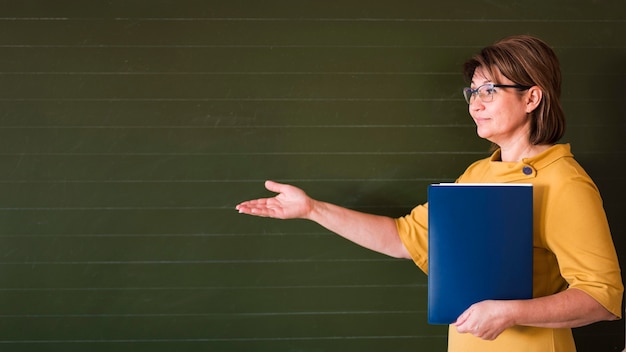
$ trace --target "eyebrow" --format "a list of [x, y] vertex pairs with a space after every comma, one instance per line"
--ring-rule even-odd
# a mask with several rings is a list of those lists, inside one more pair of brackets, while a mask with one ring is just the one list
[[[490, 79], [486, 79], [486, 80], [479, 84], [478, 85], [478, 86], [482, 86], [482, 85], [491, 83], [495, 83], [494, 81]], [[470, 82], [470, 86], [472, 85], [477, 86], [477, 82], [476, 84], [473, 80]]]

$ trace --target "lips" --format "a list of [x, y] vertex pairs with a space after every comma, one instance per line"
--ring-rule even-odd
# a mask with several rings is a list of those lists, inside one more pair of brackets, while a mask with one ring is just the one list
[[485, 122], [491, 119], [487, 118], [475, 118], [477, 117], [473, 118], [476, 124], [480, 124]]

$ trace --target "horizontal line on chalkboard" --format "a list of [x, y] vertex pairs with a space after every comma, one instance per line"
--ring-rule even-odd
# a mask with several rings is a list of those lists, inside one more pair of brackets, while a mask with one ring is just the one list
[[[102, 76], [106, 75], [117, 76], [139, 76], [170, 75], [185, 75], [202, 76], [213, 75], [226, 76], [231, 75], [235, 76], [268, 75], [344, 75], [394, 75], [410, 75], [445, 76], [449, 75], [458, 76], [459, 72], [418, 72], [414, 71], [398, 72], [393, 72], [387, 71], [381, 72], [359, 71], [336, 72], [328, 71], [321, 72], [311, 71], [304, 71], [300, 72], [294, 71], [276, 71], [272, 72], [268, 71], [258, 72], [212, 72], [202, 71], [190, 72], [184, 71], [180, 72], [170, 71], [118, 71], [98, 72], [80, 71], [82, 72], [72, 71], [66, 71], [62, 72], [56, 71], [49, 72], [41, 71], [29, 71], [11, 72], [3, 71], [0, 75], [49, 75], [53, 76], [70, 75], [85, 75]], [[614, 76], [615, 74], [606, 73], [605, 76]], [[591, 73], [587, 74], [596, 76], [599, 74]]]
[[[463, 100], [462, 98], [247, 98], [243, 97], [237, 98], [229, 98], [217, 97], [215, 98], [0, 98], [0, 102], [453, 102], [457, 103]], [[580, 102], [610, 102], [617, 101], [617, 99], [607, 98], [576, 98], [575, 101]], [[562, 99], [565, 103], [574, 99]]]
[[[484, 46], [450, 45], [397, 45], [392, 44], [368, 45], [327, 45], [313, 44], [309, 45], [303, 44], [240, 44], [236, 45], [230, 44], [152, 44], [128, 44], [124, 45], [118, 44], [0, 44], [0, 48], [247, 48], [263, 48], [267, 49], [290, 48], [318, 48], [322, 49], [327, 48], [333, 49], [344, 48], [355, 49], [362, 48], [366, 49], [385, 48], [427, 49], [479, 49]], [[624, 45], [598, 45], [596, 46], [552, 46], [556, 49], [623, 49]]]
[[[165, 206], [161, 207], [157, 206], [149, 207], [138, 206], [128, 207], [121, 206], [117, 207], [111, 206], [104, 206], [100, 207], [94, 206], [96, 207], [1, 207], [0, 212], [3, 211], [121, 211], [160, 211], [164, 210], [173, 211], [181, 210], [186, 211], [196, 211], [200, 210], [204, 211], [215, 210], [222, 210], [235, 211], [234, 207], [228, 206]], [[355, 204], [351, 207], [366, 208], [379, 208], [383, 207], [388, 208], [406, 209], [408, 207], [412, 207], [415, 205], [389, 205], [379, 204], [374, 206], [372, 205], [367, 206]]]
[[153, 343], [176, 342], [248, 342], [271, 341], [299, 341], [338, 340], [383, 340], [406, 339], [419, 339], [417, 340], [436, 338], [446, 338], [447, 335], [439, 335], [429, 334], [427, 335], [409, 335], [387, 336], [324, 336], [302, 337], [282, 337], [228, 338], [192, 338], [170, 339], [113, 339], [103, 340], [99, 339], [95, 340], [84, 339], [80, 340], [0, 340], [0, 344], [70, 344], [68, 343], [76, 344], [91, 343], [100, 344], [123, 343]]
[[[451, 46], [397, 45], [392, 44], [370, 45], [357, 45], [353, 44], [337, 45], [312, 44], [308, 45], [304, 44], [0, 44], [0, 48], [228, 48], [269, 48], [273, 49], [278, 48], [374, 48], [404, 48], [427, 49], [463, 49], [480, 48], [477, 46]], [[602, 45], [588, 48], [612, 48], [614, 47]]]
[[500, 23], [504, 22], [511, 23], [621, 23], [626, 21], [622, 19], [546, 19], [494, 18], [398, 18], [368, 17], [348, 18], [344, 17], [340, 18], [318, 17], [112, 17], [108, 18], [90, 17], [0, 17], [0, 21], [69, 21], [106, 22], [129, 21], [172, 22], [176, 21], [185, 22], [429, 22], [439, 22], [478, 23], [482, 22], [491, 23]]
[[79, 153], [71, 152], [65, 153], [27, 152], [5, 153], [0, 153], [0, 156], [252, 156], [275, 155], [292, 155], [296, 156], [303, 155], [345, 155], [349, 156], [354, 155], [423, 155], [427, 154], [436, 155], [485, 155], [486, 151], [410, 151], [388, 152], [331, 152], [321, 151], [319, 152], [250, 152], [228, 153], [221, 152], [209, 153], [138, 153], [134, 152], [106, 153]]
[[385, 258], [379, 259], [270, 259], [248, 260], [164, 260], [110, 261], [35, 261], [13, 262], [0, 262], [0, 265], [157, 265], [200, 264], [263, 264], [286, 263], [348, 263], [379, 262], [394, 262], [407, 261], [402, 259]]
[[[60, 180], [0, 180], [0, 184], [161, 184], [210, 183], [208, 184], [223, 183], [262, 183], [266, 181], [265, 179], [249, 180], [69, 180], [64, 179]], [[301, 182], [310, 182], [315, 183], [334, 182], [367, 182], [371, 183], [376, 182], [445, 182], [440, 178], [400, 178], [394, 179], [382, 178], [360, 179], [357, 178], [353, 179], [279, 179], [284, 183]]]
[[35, 210], [39, 211], [43, 210], [46, 211], [64, 211], [87, 210], [218, 210], [231, 209], [231, 206], [162, 206], [164, 207], [156, 206], [131, 206], [127, 207], [123, 206], [118, 207], [112, 206], [104, 206], [100, 207], [96, 206], [94, 207], [0, 207], [0, 211], [24, 211]]
[[209, 234], [186, 234], [182, 233], [156, 234], [0, 234], [0, 238], [96, 238], [100, 237], [133, 238], [156, 237], [227, 237], [253, 237], [290, 236], [325, 236], [334, 237], [335, 235], [330, 232], [304, 233], [287, 233], [283, 232], [275, 233], [261, 232], [263, 233], [227, 234], [223, 233]]
[[[476, 128], [475, 124], [460, 124], [401, 124], [393, 125], [377, 124], [329, 125], [217, 125], [213, 126], [201, 125], [38, 125], [26, 125], [0, 126], [0, 130], [5, 129], [9, 130], [12, 129], [169, 129], [248, 129], [320, 129], [343, 128], [347, 129], [390, 128]], [[602, 123], [586, 123], [584, 124], [569, 124], [569, 126], [574, 126], [578, 128], [582, 128], [589, 127], [594, 128], [615, 126], [614, 124]]]
[[[104, 206], [100, 207], [94, 206], [96, 207], [4, 207], [0, 208], [0, 211], [28, 211], [32, 210], [39, 211], [71, 211], [94, 210], [98, 211], [109, 210], [184, 210], [231, 210], [235, 211], [235, 209], [230, 206], [191, 206], [187, 207], [183, 206], [162, 206], [164, 207], [154, 206], [147, 207], [141, 206], [132, 206], [106, 207]], [[378, 208], [382, 207], [393, 208], [404, 208], [412, 205], [384, 205], [382, 204], [366, 206], [355, 204], [354, 207], [365, 208]]]
[[294, 316], [343, 315], [364, 315], [385, 314], [404, 315], [423, 314], [427, 311], [411, 310], [401, 311], [312, 311], [290, 312], [268, 312], [246, 313], [162, 313], [115, 314], [113, 313], [97, 314], [0, 314], [0, 318], [128, 318], [159, 317], [236, 317], [281, 316]]
[[231, 98], [217, 97], [215, 98], [0, 98], [0, 101], [5, 102], [17, 101], [18, 102], [29, 102], [33, 101], [44, 102], [263, 102], [267, 101], [274, 102], [454, 102], [462, 100], [457, 98], [280, 98], [245, 98], [247, 97]]
[[[222, 71], [218, 72], [204, 71], [109, 71], [102, 72], [88, 71], [22, 71], [16, 72], [0, 71], [0, 76], [96, 76], [291, 76], [386, 76], [459, 76], [459, 72], [405, 71], [339, 71], [335, 72], [331, 71], [266, 71], [236, 72]], [[577, 72], [575, 73], [568, 73], [568, 76], [597, 76], [615, 77], [616, 73], [593, 73]]]
[[358, 289], [367, 288], [410, 288], [427, 287], [427, 284], [367, 284], [345, 285], [289, 285], [267, 286], [222, 286], [182, 287], [178, 286], [174, 287], [97, 287], [75, 288], [71, 287], [51, 288], [0, 288], [0, 292], [9, 292], [20, 291], [18, 292], [41, 291], [191, 291], [195, 290], [199, 291], [216, 290], [273, 290], [278, 289], [282, 290], [287, 289], [315, 289], [319, 288], [330, 289], [335, 288], [339, 289], [352, 288]]
[[[270, 129], [355, 129], [379, 128], [381, 129], [390, 128], [458, 128], [475, 128], [475, 125], [465, 124], [446, 124], [402, 125], [396, 125], [263, 125], [253, 126], [249, 125], [241, 126], [229, 126], [219, 125], [215, 126], [195, 125], [176, 126], [160, 125], [132, 126], [117, 125], [107, 126], [103, 125], [83, 126], [0, 126], [0, 130], [5, 129], [9, 130], [12, 129], [130, 129], [185, 129], [191, 129], [195, 130], [202, 129]], [[587, 125], [598, 127], [613, 126], [615, 125]]]

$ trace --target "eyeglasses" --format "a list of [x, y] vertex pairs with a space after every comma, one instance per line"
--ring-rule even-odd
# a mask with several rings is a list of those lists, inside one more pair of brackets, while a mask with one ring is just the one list
[[489, 83], [480, 86], [474, 89], [467, 87], [463, 89], [463, 93], [466, 101], [469, 105], [473, 96], [479, 96], [482, 102], [489, 102], [493, 101], [493, 96], [496, 91], [494, 88], [515, 88], [521, 90], [528, 90], [533, 86], [526, 86], [517, 84], [515, 85], [495, 84]]

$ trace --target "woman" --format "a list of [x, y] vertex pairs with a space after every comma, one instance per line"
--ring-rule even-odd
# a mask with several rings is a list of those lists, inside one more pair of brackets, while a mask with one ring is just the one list
[[[449, 328], [449, 351], [575, 351], [571, 328], [605, 320], [620, 319], [623, 288], [620, 269], [598, 189], [574, 158], [568, 144], [556, 144], [564, 133], [565, 122], [560, 103], [561, 80], [559, 62], [553, 50], [541, 40], [530, 36], [514, 36], [502, 40], [484, 49], [464, 65], [464, 76], [471, 86], [463, 91], [479, 136], [492, 142], [495, 150], [491, 157], [475, 162], [456, 180], [461, 183], [532, 183], [534, 198], [534, 249], [533, 300], [483, 301], [470, 306]], [[302, 218], [311, 220], [364, 247], [398, 258], [411, 258], [426, 274], [428, 269], [427, 246], [427, 204], [417, 206], [409, 215], [397, 219], [358, 212], [310, 198], [301, 190], [293, 186], [266, 181], [266, 189], [279, 193], [276, 197], [243, 202], [236, 207], [240, 213], [279, 218]]]

